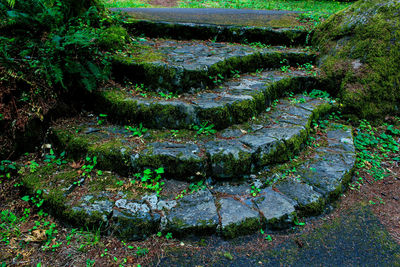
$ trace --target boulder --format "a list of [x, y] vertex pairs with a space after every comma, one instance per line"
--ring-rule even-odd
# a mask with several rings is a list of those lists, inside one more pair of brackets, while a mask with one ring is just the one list
[[332, 16], [317, 28], [313, 37], [313, 45], [321, 51], [319, 63], [323, 74], [329, 82], [328, 86], [340, 97], [343, 107], [347, 114], [353, 114], [360, 118], [375, 119], [382, 119], [385, 115], [399, 113], [400, 93], [400, 40], [400, 0], [361, 0]]

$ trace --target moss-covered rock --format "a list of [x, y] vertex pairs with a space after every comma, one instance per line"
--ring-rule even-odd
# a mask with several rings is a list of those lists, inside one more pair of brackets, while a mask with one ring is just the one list
[[108, 50], [121, 49], [124, 47], [129, 37], [126, 29], [120, 26], [114, 25], [113, 25], [103, 31], [100, 37], [99, 41], [99, 45], [103, 47]]
[[400, 0], [363, 0], [356, 3], [331, 17], [316, 30], [313, 39], [313, 44], [321, 49], [320, 63], [324, 74], [329, 81], [331, 88], [336, 91], [341, 99], [344, 108], [348, 113], [362, 118], [379, 119], [386, 115], [399, 113], [400, 93], [400, 46]]

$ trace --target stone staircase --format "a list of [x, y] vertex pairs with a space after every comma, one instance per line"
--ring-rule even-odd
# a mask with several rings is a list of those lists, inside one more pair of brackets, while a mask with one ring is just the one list
[[[159, 231], [172, 232], [174, 236], [218, 234], [228, 238], [255, 232], [266, 227], [271, 230], [291, 227], [300, 217], [320, 214], [328, 203], [336, 199], [350, 179], [355, 159], [352, 133], [349, 127], [337, 124], [328, 125], [325, 132], [310, 138], [312, 123], [335, 108], [335, 103], [311, 91], [320, 87], [317, 70], [309, 68], [317, 55], [300, 46], [289, 48], [281, 45], [299, 44], [299, 38], [270, 39], [272, 31], [287, 36], [294, 33], [286, 29], [269, 30], [253, 27], [252, 31], [257, 33], [257, 45], [224, 43], [215, 41], [193, 41], [143, 38], [137, 39], [144, 52], [140, 57], [135, 51], [118, 53], [114, 57], [113, 71], [116, 83], [92, 94], [89, 106], [92, 112], [103, 116], [83, 113], [80, 117], [60, 120], [54, 123], [48, 138], [57, 150], [64, 151], [76, 159], [86, 157], [82, 175], [68, 167], [59, 167], [48, 176], [49, 170], [42, 170], [40, 175], [29, 175], [24, 178], [24, 185], [32, 192], [39, 188], [45, 188], [45, 198], [54, 212], [78, 224], [96, 224], [124, 239], [131, 240], [141, 239]], [[164, 27], [171, 27], [164, 36], [170, 36], [172, 31], [189, 37], [194, 27], [209, 39], [213, 29], [218, 29], [218, 41], [228, 31], [232, 33], [234, 26], [217, 26], [164, 22], [134, 21], [126, 26], [132, 30], [150, 32], [144, 25], [152, 24], [154, 37], [162, 34]], [[249, 28], [236, 28], [237, 32], [249, 34]], [[296, 31], [296, 36], [304, 36], [305, 32]], [[270, 42], [281, 46], [261, 45]], [[101, 171], [93, 172], [91, 165]]]

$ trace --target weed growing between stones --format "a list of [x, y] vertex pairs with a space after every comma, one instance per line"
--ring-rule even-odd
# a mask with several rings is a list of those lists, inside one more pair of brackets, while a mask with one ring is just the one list
[[149, 130], [144, 127], [143, 126], [141, 122], [139, 125], [140, 126], [134, 127], [136, 126], [125, 126], [125, 129], [131, 133], [133, 135], [131, 136], [136, 136], [141, 137]]
[[102, 114], [100, 113], [97, 118], [97, 125], [103, 125], [105, 122], [108, 116], [107, 114]]
[[192, 194], [200, 190], [206, 189], [206, 185], [204, 181], [205, 180], [201, 180], [196, 183], [190, 183], [187, 189], [182, 190], [175, 198], [176, 199], [180, 199], [184, 197], [185, 195]]
[[209, 122], [208, 121], [204, 121], [199, 125], [192, 125], [191, 128], [196, 131], [196, 136], [205, 135], [207, 135], [206, 136], [215, 134], [217, 132], [214, 128], [214, 124], [209, 124]]
[[133, 175], [136, 179], [131, 180], [132, 185], [133, 184], [137, 181], [141, 182], [145, 189], [152, 191], [159, 195], [162, 190], [162, 186], [164, 185], [164, 182], [160, 181], [162, 176], [160, 175], [164, 173], [164, 168], [160, 167], [161, 168], [156, 169], [153, 171], [149, 169], [144, 170], [143, 173], [138, 173]]

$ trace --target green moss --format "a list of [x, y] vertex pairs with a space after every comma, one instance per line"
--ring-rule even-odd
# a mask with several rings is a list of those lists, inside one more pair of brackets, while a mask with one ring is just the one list
[[44, 200], [44, 207], [56, 216], [76, 225], [92, 227], [96, 225], [100, 225], [103, 220], [103, 214], [93, 212], [90, 215], [83, 211], [77, 211], [72, 209], [72, 205], [66, 204], [68, 203], [65, 189], [70, 186], [77, 176], [76, 170], [70, 170], [67, 165], [63, 165], [59, 166], [54, 164], [45, 165], [41, 167], [34, 173], [29, 173], [22, 176], [22, 181], [26, 190], [29, 194], [34, 196], [39, 189], [43, 191], [42, 197]]
[[287, 228], [288, 225], [292, 224], [292, 223], [295, 219], [297, 217], [297, 213], [296, 212], [292, 212], [294, 213], [284, 215], [280, 218], [274, 218], [267, 220], [266, 221], [267, 227], [270, 229], [277, 230]]
[[113, 25], [102, 31], [99, 41], [99, 45], [104, 48], [108, 50], [114, 50], [123, 49], [125, 45], [129, 39], [129, 36], [125, 28], [121, 27], [122, 26]]
[[[224, 178], [241, 177], [242, 175], [250, 173], [251, 169], [252, 161], [252, 154], [240, 151], [237, 158], [231, 154], [225, 155], [223, 151], [219, 153], [212, 156], [211, 160], [211, 164], [219, 167], [222, 167], [223, 171], [218, 171], [218, 175], [216, 172], [212, 175], [217, 176], [220, 178]], [[210, 157], [210, 155], [207, 156]]]
[[165, 154], [154, 154], [151, 148], [144, 154], [143, 152], [140, 156], [135, 165], [140, 168], [153, 168], [155, 169], [161, 167], [165, 168], [165, 175], [170, 177], [174, 177], [174, 179], [186, 179], [195, 176], [204, 176], [205, 166], [205, 158], [201, 157], [199, 159], [193, 158], [182, 157], [182, 154], [177, 154], [176, 156], [172, 156]]
[[122, 54], [118, 54], [114, 55], [114, 60], [128, 65], [133, 64], [145, 63], [161, 61], [164, 57], [161, 53], [157, 51], [152, 47], [147, 45], [140, 44], [136, 44], [130, 46], [124, 50]]
[[73, 158], [78, 158], [87, 153], [88, 149], [95, 141], [99, 139], [98, 137], [89, 137], [80, 135], [75, 132], [74, 134], [72, 129], [70, 130], [59, 128], [53, 130], [49, 138], [56, 148], [61, 151], [65, 150], [68, 151], [68, 155]]
[[322, 69], [332, 88], [337, 92], [344, 110], [349, 116], [354, 115], [363, 118], [380, 120], [388, 114], [398, 114], [400, 99], [400, 74], [398, 70], [400, 66], [400, 36], [398, 15], [397, 11], [400, 7], [400, 3], [392, 3], [382, 0], [373, 0], [369, 1], [358, 1], [353, 5], [333, 16], [320, 26], [313, 39], [314, 44], [320, 47], [321, 55]]
[[299, 217], [314, 216], [321, 214], [325, 208], [326, 204], [326, 202], [324, 198], [321, 198], [317, 200], [319, 201], [312, 202], [307, 205], [300, 205], [298, 208], [298, 215]]
[[261, 228], [262, 226], [261, 220], [258, 218], [246, 218], [246, 219], [238, 224], [232, 224], [228, 225], [222, 229], [222, 236], [225, 238], [229, 239], [244, 235], [251, 234], [255, 232]]
[[88, 154], [91, 156], [97, 156], [97, 165], [100, 169], [105, 170], [110, 170], [115, 171], [119, 173], [126, 174], [130, 171], [129, 164], [130, 166], [130, 156], [131, 148], [118, 139], [114, 139], [104, 143], [92, 145], [88, 150]]

